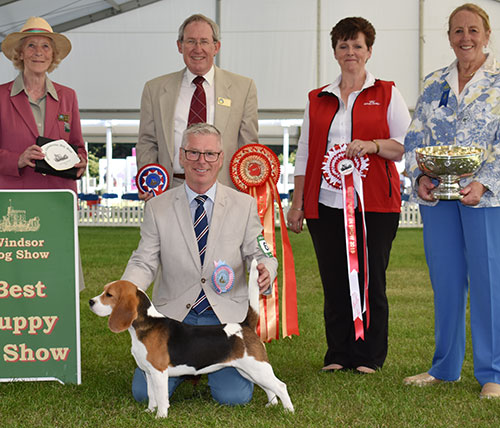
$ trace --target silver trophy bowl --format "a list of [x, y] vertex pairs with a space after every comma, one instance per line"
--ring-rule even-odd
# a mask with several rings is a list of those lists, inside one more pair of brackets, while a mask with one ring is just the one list
[[439, 184], [432, 192], [436, 199], [447, 200], [457, 200], [463, 197], [460, 193], [461, 188], [459, 181], [463, 178], [473, 175], [480, 167], [484, 159], [484, 151], [482, 148], [446, 145], [442, 146], [430, 146], [416, 149], [416, 158], [419, 169], [426, 175], [439, 180]]

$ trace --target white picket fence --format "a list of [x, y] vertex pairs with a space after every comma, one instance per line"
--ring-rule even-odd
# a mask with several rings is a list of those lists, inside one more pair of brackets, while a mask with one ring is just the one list
[[400, 216], [399, 227], [404, 227], [411, 228], [422, 227], [423, 225], [418, 204], [415, 203], [403, 202], [401, 208], [401, 212]]
[[[78, 220], [79, 226], [129, 226], [140, 227], [143, 217], [143, 203], [136, 203], [138, 204], [123, 206], [113, 206], [95, 205], [90, 207], [82, 206], [78, 211]], [[403, 202], [400, 219], [399, 227], [422, 227], [422, 222], [419, 210], [417, 204]], [[276, 210], [276, 223], [278, 226], [280, 222], [278, 210]], [[284, 207], [285, 217], [287, 207]]]
[[143, 204], [138, 204], [133, 206], [109, 206], [95, 205], [88, 207], [81, 207], [78, 211], [78, 222], [79, 226], [133, 226], [138, 227], [141, 225], [143, 218]]

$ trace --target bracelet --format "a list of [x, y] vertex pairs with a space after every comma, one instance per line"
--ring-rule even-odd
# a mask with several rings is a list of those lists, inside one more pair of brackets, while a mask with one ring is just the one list
[[378, 154], [380, 151], [380, 146], [378, 142], [374, 139], [370, 140], [376, 145], [377, 149], [375, 153], [376, 154]]
[[303, 208], [290, 208], [290, 210], [303, 211]]

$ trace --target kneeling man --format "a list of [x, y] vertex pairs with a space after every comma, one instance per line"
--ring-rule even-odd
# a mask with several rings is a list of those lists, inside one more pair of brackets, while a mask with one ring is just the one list
[[[217, 175], [223, 163], [224, 157], [220, 132], [213, 126], [205, 123], [198, 123], [188, 128], [184, 133], [179, 155], [181, 164], [185, 171], [185, 183], [151, 199], [146, 204], [139, 245], [130, 258], [122, 279], [131, 281], [141, 288], [146, 290], [160, 271], [153, 290], [153, 303], [160, 312], [169, 317], [192, 325], [209, 325], [243, 321], [248, 311], [248, 290], [245, 271], [254, 257], [258, 261], [259, 287], [262, 294], [271, 293], [271, 285], [276, 275], [277, 261], [263, 244], [262, 227], [258, 214], [255, 199], [217, 182]], [[245, 404], [252, 398], [253, 384], [242, 376], [233, 368], [224, 368], [207, 376], [213, 398], [221, 404]], [[144, 374], [139, 368], [135, 370], [132, 389], [136, 401], [147, 401], [147, 386]], [[169, 378], [169, 393], [172, 394], [176, 387], [182, 382], [182, 378]]]

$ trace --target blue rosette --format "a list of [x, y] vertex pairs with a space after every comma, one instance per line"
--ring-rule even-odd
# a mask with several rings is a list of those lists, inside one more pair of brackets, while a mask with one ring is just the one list
[[161, 165], [157, 164], [147, 164], [139, 170], [136, 176], [136, 184], [141, 193], [147, 193], [151, 192], [155, 196], [156, 196], [164, 192], [168, 188], [170, 180], [167, 170]]
[[212, 284], [216, 292], [220, 294], [227, 292], [233, 287], [234, 283], [235, 276], [234, 271], [230, 266], [223, 261], [219, 260], [218, 262], [214, 262], [215, 266], [214, 271], [212, 275]]

